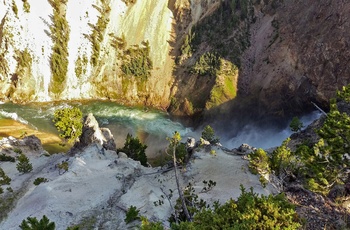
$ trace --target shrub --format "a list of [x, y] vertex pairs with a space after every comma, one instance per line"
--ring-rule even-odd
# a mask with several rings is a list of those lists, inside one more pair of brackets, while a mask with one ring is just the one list
[[249, 167], [250, 171], [254, 174], [264, 174], [270, 172], [270, 166], [269, 157], [268, 157], [266, 152], [262, 149], [260, 148], [258, 149], [252, 153], [248, 154], [249, 163]]
[[262, 195], [260, 196], [253, 192], [252, 187], [248, 193], [241, 184], [241, 194], [236, 201], [231, 199], [221, 206], [219, 202], [215, 202], [213, 208], [203, 208], [194, 215], [193, 222], [182, 222], [178, 224], [173, 224], [171, 229], [253, 229], [299, 229], [301, 225], [295, 211], [295, 207], [287, 201], [283, 193], [275, 196], [271, 195], [267, 196]]
[[54, 222], [50, 222], [50, 220], [44, 215], [40, 221], [38, 221], [36, 217], [27, 217], [27, 219], [22, 221], [21, 225], [18, 227], [23, 230], [55, 230], [55, 224]]
[[50, 28], [50, 35], [53, 42], [52, 50], [52, 54], [50, 60], [50, 64], [51, 72], [52, 76], [50, 84], [50, 91], [56, 94], [60, 94], [64, 88], [62, 86], [65, 81], [68, 70], [68, 56], [69, 54], [68, 49], [68, 45], [70, 30], [68, 22], [66, 19], [66, 13], [65, 8], [66, 0], [48, 0], [53, 9], [53, 14], [51, 17], [52, 21], [52, 25]]
[[35, 179], [33, 183], [35, 185], [39, 185], [39, 184], [48, 182], [48, 179], [47, 178], [39, 177]]
[[10, 179], [5, 173], [1, 167], [0, 170], [0, 186], [5, 185], [9, 185], [11, 181], [11, 177]]
[[15, 158], [11, 156], [7, 156], [7, 155], [3, 153], [3, 154], [0, 155], [0, 161], [4, 161], [15, 162]]
[[153, 68], [153, 63], [149, 56], [150, 51], [149, 42], [146, 41], [142, 42], [143, 47], [135, 46], [134, 46], [128, 49], [124, 52], [123, 61], [121, 68], [121, 69], [125, 75], [129, 76], [133, 76], [140, 77], [146, 79], [150, 74], [150, 72]]
[[24, 12], [29, 13], [30, 13], [30, 5], [28, 1], [26, 0], [22, 0], [23, 2], [23, 6]]
[[303, 124], [299, 119], [298, 117], [293, 117], [292, 122], [291, 120], [290, 127], [291, 131], [296, 132], [300, 131], [303, 126]]
[[138, 138], [137, 137], [133, 138], [134, 137], [130, 134], [127, 134], [126, 140], [123, 148], [122, 149], [118, 149], [118, 152], [124, 152], [131, 158], [137, 161], [141, 161], [140, 162], [143, 166], [147, 166], [147, 157], [145, 153], [145, 149], [147, 148], [147, 145], [142, 144]]
[[16, 16], [17, 18], [18, 16], [18, 8], [14, 0], [12, 0], [12, 10]]
[[22, 153], [22, 154], [19, 155], [17, 159], [18, 161], [17, 165], [16, 166], [17, 170], [22, 173], [26, 173], [31, 172], [33, 168], [31, 162], [30, 164], [29, 158]]
[[69, 143], [71, 143], [75, 141], [79, 138], [82, 133], [82, 129], [83, 125], [82, 120], [82, 113], [80, 109], [75, 107], [71, 108], [69, 108], [59, 109], [54, 112], [54, 117], [53, 121], [55, 126], [60, 133], [59, 136]]
[[205, 126], [205, 127], [202, 132], [201, 138], [210, 142], [210, 144], [216, 144], [220, 142], [219, 138], [215, 136], [215, 133], [213, 129], [210, 125], [209, 125]]
[[207, 52], [200, 56], [199, 61], [198, 59], [192, 68], [192, 72], [198, 74], [202, 76], [207, 75], [212, 76], [216, 76], [216, 72], [220, 67], [220, 58], [217, 53], [213, 53]]
[[63, 173], [67, 172], [69, 167], [69, 165], [67, 161], [62, 161], [61, 163], [57, 164], [57, 168], [59, 169], [59, 173], [61, 176], [61, 170], [63, 170]]
[[126, 216], [124, 220], [127, 224], [135, 220], [136, 220], [140, 219], [139, 214], [140, 209], [139, 211], [135, 206], [130, 206], [126, 213]]
[[[175, 153], [176, 159], [179, 164], [186, 164], [188, 160], [188, 153], [186, 147], [187, 146], [183, 143], [178, 143], [176, 146]], [[167, 154], [171, 156], [173, 153], [173, 143], [170, 143], [168, 148], [167, 149]]]

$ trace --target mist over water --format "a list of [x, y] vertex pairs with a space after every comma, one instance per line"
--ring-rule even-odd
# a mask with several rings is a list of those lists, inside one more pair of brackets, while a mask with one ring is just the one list
[[[245, 143], [257, 148], [261, 148], [265, 149], [273, 147], [280, 146], [283, 141], [287, 138], [293, 133], [290, 129], [289, 125], [292, 120], [287, 120], [284, 128], [278, 128], [272, 124], [267, 129], [266, 127], [262, 128], [258, 126], [248, 124], [243, 126], [235, 135], [231, 136], [230, 135], [226, 136], [225, 133], [221, 134], [224, 138], [221, 138], [223, 145], [228, 148], [238, 148], [241, 144]], [[303, 116], [299, 118], [303, 125], [303, 129], [305, 128], [315, 120], [321, 116], [321, 113], [318, 111], [314, 111], [309, 114]]]
[[[201, 135], [202, 128], [195, 131], [190, 127], [186, 127], [180, 123], [172, 120], [166, 113], [155, 110], [150, 110], [142, 108], [129, 107], [118, 105], [112, 102], [104, 101], [88, 101], [90, 102], [48, 103], [40, 103], [25, 105], [12, 104], [10, 103], [0, 104], [0, 118], [9, 118], [28, 125], [37, 130], [53, 133], [58, 133], [52, 122], [54, 112], [56, 109], [63, 108], [70, 106], [75, 106], [80, 108], [84, 114], [93, 113], [101, 127], [106, 127], [110, 129], [116, 141], [117, 149], [124, 146], [125, 139], [128, 133], [138, 137], [141, 141], [147, 145], [146, 154], [151, 157], [161, 154], [168, 145], [167, 137], [171, 137], [175, 131], [179, 131], [185, 142], [187, 137], [193, 137], [198, 141]], [[225, 126], [225, 132], [219, 129], [216, 133], [219, 137], [222, 145], [228, 148], [236, 148], [245, 143], [258, 148], [268, 148], [278, 146], [288, 137], [292, 134], [289, 127], [290, 121], [286, 121], [286, 125], [282, 128], [278, 128], [272, 124], [268, 127], [261, 128], [255, 125], [249, 124], [239, 124], [244, 128], [235, 129], [236, 126], [228, 121], [223, 121], [218, 125]], [[300, 118], [305, 127], [320, 116], [319, 111], [315, 111]]]

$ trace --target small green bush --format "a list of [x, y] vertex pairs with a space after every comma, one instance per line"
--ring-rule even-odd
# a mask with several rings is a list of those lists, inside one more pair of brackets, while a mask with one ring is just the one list
[[48, 179], [47, 178], [39, 177], [35, 179], [33, 183], [35, 185], [39, 185], [39, 184], [48, 182]]
[[248, 154], [249, 163], [249, 167], [250, 171], [254, 174], [264, 174], [270, 172], [270, 163], [269, 158], [267, 154], [263, 149], [260, 148], [258, 149], [252, 153]]
[[61, 163], [57, 164], [57, 168], [59, 169], [59, 173], [61, 176], [61, 170], [63, 170], [63, 173], [67, 172], [69, 167], [69, 165], [67, 161], [62, 161]]
[[38, 221], [36, 217], [27, 217], [27, 219], [22, 221], [21, 225], [18, 227], [23, 230], [55, 230], [55, 224], [54, 222], [50, 222], [50, 220], [44, 215], [40, 221]]
[[134, 138], [131, 134], [127, 134], [126, 140], [123, 148], [122, 149], [118, 149], [118, 152], [122, 152], [126, 153], [129, 157], [137, 161], [141, 161], [140, 162], [143, 166], [147, 166], [147, 157], [145, 153], [145, 151], [147, 147], [147, 145], [142, 144], [138, 138], [136, 137]]
[[80, 136], [82, 132], [83, 123], [82, 120], [82, 113], [80, 109], [76, 107], [71, 107], [73, 108], [69, 108], [59, 109], [54, 112], [54, 117], [53, 121], [55, 126], [60, 133], [59, 136], [69, 143], [75, 142]]
[[29, 158], [22, 153], [18, 156], [18, 159], [17, 157], [18, 162], [16, 166], [17, 170], [22, 173], [28, 173], [32, 171], [33, 169], [31, 162], [30, 164]]
[[134, 206], [130, 206], [126, 213], [126, 216], [124, 220], [127, 224], [135, 220], [136, 220], [140, 219], [139, 215], [139, 211], [141, 210], [136, 209], [138, 208]]
[[0, 155], [0, 161], [2, 161], [15, 162], [15, 158], [11, 156], [7, 156], [7, 155], [3, 153], [3, 154]]
[[296, 132], [300, 131], [302, 129], [303, 125], [303, 124], [299, 119], [298, 117], [293, 117], [292, 121], [291, 119], [290, 127], [291, 131]]
[[23, 4], [23, 6], [24, 12], [29, 13], [30, 13], [30, 5], [28, 1], [26, 0], [22, 0]]
[[0, 170], [0, 186], [5, 185], [9, 185], [11, 181], [11, 177], [10, 179], [5, 173], [1, 167]]
[[295, 206], [288, 202], [283, 193], [275, 196], [271, 195], [267, 196], [261, 195], [254, 193], [252, 187], [248, 193], [241, 184], [241, 194], [236, 201], [231, 199], [221, 206], [217, 201], [212, 208], [203, 208], [196, 213], [193, 218], [193, 222], [181, 222], [178, 224], [173, 224], [171, 228], [177, 230], [194, 229], [291, 229], [299, 229], [301, 226], [300, 221], [295, 210]]
[[212, 76], [216, 76], [217, 69], [218, 71], [221, 63], [220, 58], [217, 53], [213, 53], [207, 52], [200, 56], [199, 61], [198, 59], [192, 68], [192, 72], [200, 75], [203, 76], [207, 75]]
[[14, 0], [12, 0], [12, 10], [16, 16], [17, 18], [18, 16], [18, 8]]
[[67, 0], [48, 0], [53, 9], [53, 14], [51, 17], [52, 21], [52, 25], [50, 28], [50, 35], [53, 42], [52, 50], [52, 54], [50, 58], [50, 67], [52, 76], [50, 84], [50, 92], [55, 94], [59, 94], [63, 91], [64, 87], [62, 86], [65, 82], [68, 70], [68, 56], [69, 54], [68, 49], [68, 45], [70, 32], [70, 28], [68, 22], [66, 18], [66, 10], [65, 12], [66, 4]]
[[129, 76], [133, 76], [140, 77], [146, 79], [150, 74], [150, 72], [153, 68], [153, 63], [149, 56], [150, 52], [149, 41], [145, 41], [141, 43], [143, 47], [135, 46], [132, 47], [126, 50], [123, 55], [123, 62], [121, 68], [121, 69], [125, 75]]
[[214, 129], [209, 125], [208, 125], [206, 126], [205, 126], [202, 132], [201, 138], [210, 142], [210, 144], [214, 144], [212, 145], [219, 143], [219, 141], [220, 141], [218, 137], [216, 137]]

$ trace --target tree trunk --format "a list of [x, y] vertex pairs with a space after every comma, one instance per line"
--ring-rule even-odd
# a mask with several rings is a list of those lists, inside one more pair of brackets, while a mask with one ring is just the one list
[[179, 195], [180, 199], [181, 199], [182, 207], [186, 216], [187, 220], [191, 222], [192, 220], [187, 208], [183, 194], [183, 193], [180, 187], [177, 171], [176, 158], [175, 151], [176, 153], [176, 144], [174, 144], [173, 149], [173, 159], [175, 175], [176, 182]]

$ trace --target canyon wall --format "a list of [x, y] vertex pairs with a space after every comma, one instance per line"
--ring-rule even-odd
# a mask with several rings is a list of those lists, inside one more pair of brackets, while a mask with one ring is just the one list
[[165, 109], [175, 115], [186, 116], [223, 113], [230, 114], [234, 111], [252, 108], [255, 114], [284, 117], [312, 110], [312, 101], [327, 109], [329, 98], [335, 95], [336, 90], [350, 82], [349, 54], [350, 26], [346, 16], [350, 9], [350, 2], [323, 0], [317, 3], [311, 1], [251, 0], [167, 0], [151, 1], [95, 0], [88, 3], [82, 0], [48, 1], [30, 1], [14, 0], [0, 2], [0, 100], [18, 102], [93, 99], [109, 99], [126, 105], [142, 105]]

